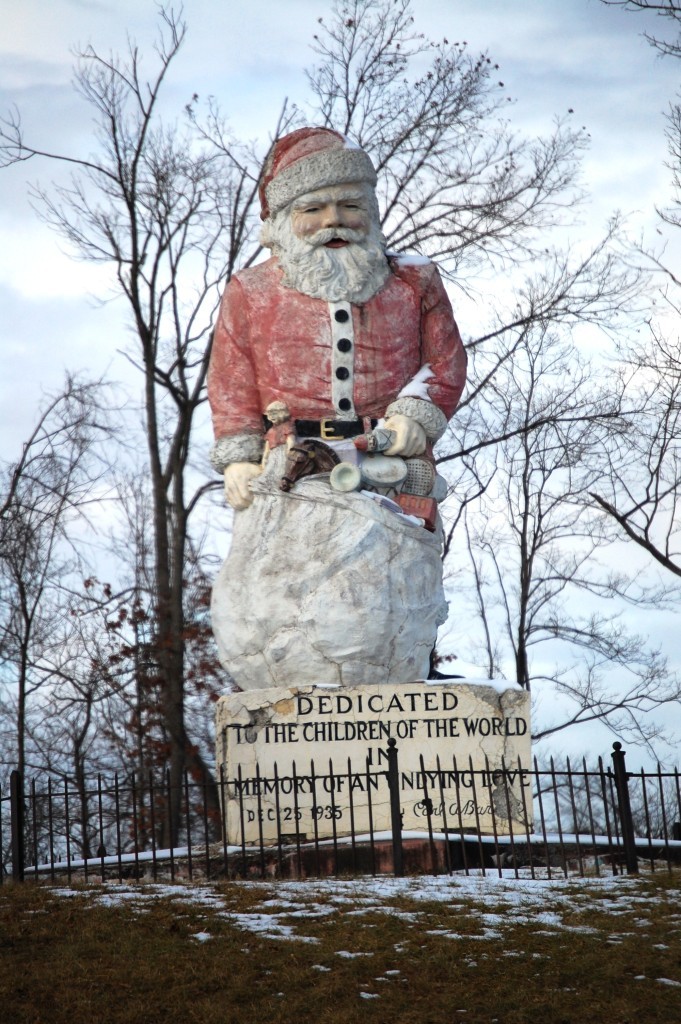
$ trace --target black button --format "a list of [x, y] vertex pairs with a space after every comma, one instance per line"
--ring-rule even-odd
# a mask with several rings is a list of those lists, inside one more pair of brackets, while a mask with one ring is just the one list
[[339, 310], [335, 312], [335, 318], [337, 322], [344, 323], [349, 320], [349, 315], [348, 311], [344, 310]]
[[350, 374], [349, 369], [345, 367], [338, 367], [335, 372], [337, 379], [342, 380], [347, 380]]
[[348, 411], [351, 407], [351, 402], [348, 398], [344, 398], [339, 401], [338, 406], [341, 411]]
[[352, 347], [352, 342], [346, 338], [341, 338], [337, 343], [337, 347], [340, 352], [346, 353], [350, 351]]

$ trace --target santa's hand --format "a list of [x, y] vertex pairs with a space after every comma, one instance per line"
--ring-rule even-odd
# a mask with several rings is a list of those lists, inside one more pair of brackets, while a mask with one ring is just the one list
[[395, 414], [384, 421], [385, 428], [394, 432], [396, 436], [392, 444], [383, 454], [390, 456], [399, 455], [407, 458], [422, 454], [425, 450], [427, 440], [425, 430], [416, 420], [401, 414]]
[[250, 481], [262, 473], [262, 466], [253, 463], [243, 462], [241, 463], [233, 463], [227, 466], [224, 471], [224, 479], [226, 499], [230, 506], [236, 510], [242, 510], [250, 506], [253, 500], [253, 494], [249, 488]]

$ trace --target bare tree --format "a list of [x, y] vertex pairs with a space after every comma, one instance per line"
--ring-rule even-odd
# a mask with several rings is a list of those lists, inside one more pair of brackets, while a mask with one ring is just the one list
[[608, 471], [590, 493], [595, 503], [612, 521], [623, 535], [648, 554], [656, 563], [674, 576], [681, 576], [681, 527], [679, 523], [681, 508], [681, 366], [676, 341], [670, 341], [653, 329], [648, 344], [631, 349], [626, 355], [627, 389], [636, 395], [638, 410], [627, 431], [619, 436], [609, 452]]
[[632, 12], [651, 12], [672, 23], [678, 34], [677, 39], [673, 40], [665, 39], [657, 35], [647, 32], [643, 34], [649, 43], [663, 55], [681, 57], [681, 33], [674, 23], [681, 23], [681, 5], [675, 0], [665, 0], [659, 3], [648, 0], [600, 0], [607, 6], [619, 7]]
[[84, 562], [83, 525], [89, 506], [101, 497], [97, 489], [107, 466], [96, 457], [97, 442], [110, 435], [102, 406], [103, 385], [68, 378], [62, 391], [48, 402], [17, 462], [4, 468], [0, 512], [0, 658], [4, 666], [8, 699], [15, 707], [16, 765], [23, 772], [26, 762], [27, 706], [30, 696], [53, 677], [51, 657], [63, 642], [60, 625], [68, 600], [68, 589]]
[[[613, 525], [617, 534], [628, 539], [673, 577], [681, 577], [681, 534], [679, 524], [681, 509], [681, 360], [676, 326], [681, 308], [681, 279], [660, 253], [639, 246], [633, 255], [649, 270], [660, 286], [659, 299], [652, 313], [646, 338], [621, 346], [622, 388], [638, 411], [610, 451], [608, 466], [597, 487], [592, 488], [591, 498]], [[663, 221], [671, 227], [681, 227], [681, 103], [672, 103], [667, 118], [667, 136], [674, 194], [671, 206], [657, 211]], [[654, 4], [641, 1], [616, 4], [630, 9], [654, 11], [672, 23], [679, 36], [677, 42], [667, 42], [655, 36], [647, 36], [652, 45], [664, 55], [681, 58], [681, 6], [673, 2]]]
[[[513, 655], [513, 676], [530, 688], [530, 651], [539, 643], [581, 648], [585, 658], [552, 678], [578, 703], [575, 712], [545, 732], [600, 717], [635, 729], [638, 713], [669, 697], [662, 661], [637, 638], [625, 636], [608, 613], [570, 623], [562, 604], [566, 592], [583, 590], [613, 596], [618, 588], [605, 570], [597, 570], [593, 555], [602, 540], [578, 499], [609, 426], [622, 421], [618, 402], [587, 388], [589, 368], [578, 358], [570, 332], [588, 322], [614, 332], [619, 317], [635, 304], [641, 277], [618, 256], [619, 223], [614, 219], [598, 242], [569, 256], [546, 246], [547, 230], [562, 222], [580, 196], [576, 175], [586, 136], [560, 123], [546, 139], [517, 139], [502, 120], [506, 97], [498, 68], [486, 54], [472, 56], [462, 42], [429, 42], [416, 33], [407, 0], [392, 5], [356, 0], [335, 5], [330, 19], [321, 19], [314, 47], [319, 60], [307, 76], [325, 124], [351, 135], [370, 151], [378, 169], [385, 230], [390, 246], [412, 248], [437, 259], [456, 287], [470, 290], [481, 271], [513, 272], [518, 286], [510, 303], [497, 303], [487, 328], [468, 340], [470, 386], [438, 451], [438, 463], [450, 480], [445, 555], [464, 533], [477, 556], [472, 559], [478, 613], [485, 639], [482, 657], [490, 675], [499, 671], [503, 658], [498, 616], [492, 624], [483, 579], [494, 579], [502, 613], [502, 632]], [[631, 687], [616, 695], [598, 681], [604, 665], [622, 664], [635, 655], [641, 659]], [[503, 562], [497, 531], [500, 517], [507, 525], [506, 555], [515, 550], [510, 562]], [[651, 700], [643, 700], [638, 681], [649, 672], [644, 690]], [[571, 549], [580, 537], [584, 548], [578, 556]], [[487, 565], [478, 559], [484, 547]]]
[[184, 129], [163, 121], [157, 107], [168, 71], [182, 44], [187, 27], [171, 10], [161, 11], [162, 32], [156, 50], [156, 69], [149, 78], [143, 75], [139, 50], [132, 42], [125, 58], [105, 57], [89, 47], [78, 56], [76, 87], [96, 116], [98, 149], [92, 158], [41, 150], [25, 140], [18, 114], [5, 119], [0, 132], [5, 163], [41, 159], [71, 169], [71, 181], [48, 190], [36, 187], [32, 192], [45, 218], [65, 237], [78, 257], [113, 265], [119, 290], [126, 300], [136, 341], [127, 356], [144, 378], [144, 418], [152, 499], [152, 528], [154, 555], [155, 644], [163, 688], [163, 713], [170, 746], [170, 767], [174, 800], [170, 841], [178, 829], [182, 773], [189, 744], [184, 723], [184, 629], [183, 580], [190, 514], [209, 485], [204, 484], [187, 494], [191, 436], [197, 409], [204, 398], [204, 385], [210, 350], [211, 325], [221, 286], [239, 262], [244, 262], [251, 235], [251, 207], [257, 184], [257, 162], [248, 149], [231, 144], [228, 153], [201, 144], [189, 121]]
[[410, 0], [350, 0], [334, 4], [329, 20], [320, 18], [313, 48], [320, 61], [307, 74], [320, 122], [351, 136], [370, 153], [377, 169], [384, 227], [389, 243], [397, 249], [414, 249], [439, 260], [443, 269], [460, 277], [491, 263], [522, 260], [537, 249], [539, 232], [557, 221], [577, 198], [576, 176], [580, 155], [586, 147], [586, 134], [558, 124], [550, 136], [532, 140], [517, 138], [504, 124], [502, 112], [508, 98], [496, 64], [486, 54], [472, 55], [465, 42], [429, 41], [415, 31]]
[[605, 539], [584, 498], [585, 486], [598, 474], [602, 454], [608, 451], [613, 437], [627, 426], [617, 393], [593, 384], [591, 368], [577, 353], [548, 332], [541, 336], [530, 330], [486, 390], [484, 399], [504, 427], [485, 463], [480, 455], [477, 460], [478, 480], [486, 472], [485, 484], [476, 500], [468, 503], [463, 516], [473, 602], [481, 625], [482, 655], [491, 674], [507, 674], [526, 689], [549, 687], [562, 698], [552, 721], [544, 722], [533, 738], [541, 739], [567, 727], [599, 720], [621, 735], [649, 743], [660, 729], [645, 713], [679, 697], [681, 688], [668, 672], [663, 657], [620, 623], [611, 605], [616, 598], [644, 602], [647, 596], [622, 573], [610, 571], [597, 557]]

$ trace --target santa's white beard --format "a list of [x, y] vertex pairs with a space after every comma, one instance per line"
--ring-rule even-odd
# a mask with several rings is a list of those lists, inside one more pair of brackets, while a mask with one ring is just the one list
[[[274, 216], [264, 232], [263, 243], [269, 246], [278, 260], [283, 272], [283, 285], [309, 296], [331, 302], [345, 301], [355, 303], [366, 302], [383, 286], [390, 272], [385, 253], [385, 241], [378, 225], [373, 224], [368, 235], [348, 228], [325, 228], [309, 238], [301, 239], [293, 233], [289, 211], [282, 211]], [[326, 243], [334, 239], [342, 239], [350, 244], [337, 248], [327, 248]]]

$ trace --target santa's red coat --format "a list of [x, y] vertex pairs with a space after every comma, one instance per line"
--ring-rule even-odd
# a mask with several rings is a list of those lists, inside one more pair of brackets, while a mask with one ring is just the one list
[[[465, 382], [466, 357], [447, 294], [436, 267], [431, 262], [390, 259], [391, 274], [377, 294], [361, 305], [331, 304], [282, 286], [282, 273], [275, 258], [235, 275], [225, 290], [217, 322], [208, 377], [208, 391], [216, 439], [263, 432], [263, 414], [270, 401], [283, 400], [294, 419], [316, 419], [339, 416], [339, 395], [347, 387], [354, 403], [353, 415], [383, 417], [388, 406], [425, 363], [429, 364], [434, 376], [427, 382], [430, 400], [449, 418], [453, 414]], [[351, 312], [346, 331], [331, 319], [341, 305]], [[339, 333], [350, 341], [350, 353], [338, 357]], [[345, 379], [337, 382], [339, 357]]]

